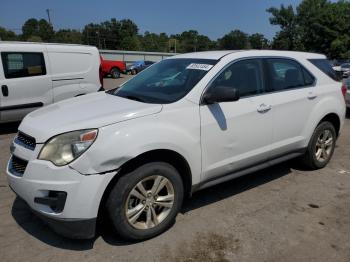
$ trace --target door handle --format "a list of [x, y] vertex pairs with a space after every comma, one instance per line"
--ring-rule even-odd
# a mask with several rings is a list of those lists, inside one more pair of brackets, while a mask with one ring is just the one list
[[6, 97], [10, 94], [9, 93], [7, 85], [2, 85], [1, 88], [3, 96]]
[[258, 108], [257, 111], [260, 113], [265, 113], [271, 110], [272, 108], [272, 106], [270, 105], [261, 104]]
[[309, 94], [308, 97], [309, 100], [313, 100], [313, 99], [317, 98], [317, 95], [311, 94]]

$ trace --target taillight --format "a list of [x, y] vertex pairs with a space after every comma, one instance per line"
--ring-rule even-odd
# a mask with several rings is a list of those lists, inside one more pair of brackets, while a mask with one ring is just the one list
[[345, 100], [346, 98], [347, 88], [344, 82], [341, 89], [341, 90], [344, 97]]
[[103, 78], [102, 65], [100, 65], [99, 70], [99, 76], [101, 87], [103, 87]]

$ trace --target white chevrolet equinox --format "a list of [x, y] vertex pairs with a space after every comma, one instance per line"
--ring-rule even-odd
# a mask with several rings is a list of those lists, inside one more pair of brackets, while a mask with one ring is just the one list
[[117, 234], [127, 239], [140, 240], [153, 237], [163, 232], [171, 225], [180, 209], [184, 198], [196, 191], [252, 172], [298, 156], [311, 169], [324, 168], [332, 156], [338, 136], [343, 125], [346, 109], [344, 97], [345, 92], [324, 55], [298, 52], [268, 51], [216, 51], [185, 54], [172, 57], [155, 64], [121, 86], [112, 90], [87, 95], [60, 102], [35, 111], [25, 117], [11, 146], [11, 158], [8, 163], [7, 174], [10, 187], [21, 198], [58, 233], [73, 238], [90, 238], [94, 236], [97, 219], [104, 214], [109, 218]]

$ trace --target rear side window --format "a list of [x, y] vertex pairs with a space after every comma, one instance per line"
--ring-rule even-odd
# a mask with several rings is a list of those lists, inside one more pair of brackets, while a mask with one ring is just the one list
[[2, 52], [1, 55], [5, 76], [7, 78], [14, 78], [29, 77], [41, 75], [46, 75], [46, 70], [45, 63], [43, 53], [31, 53], [9, 52]]
[[330, 77], [334, 80], [336, 81], [340, 81], [341, 79], [341, 75], [340, 77], [332, 67], [328, 60], [326, 59], [309, 59], [309, 61], [324, 73]]
[[289, 59], [275, 58], [266, 59], [268, 72], [269, 72], [269, 91], [280, 91], [285, 90], [305, 87], [310, 86], [314, 83], [315, 79], [308, 71], [297, 62]]
[[253, 96], [264, 92], [264, 86], [262, 76], [262, 61], [259, 59], [249, 59], [240, 61], [234, 63], [228, 67], [221, 73], [219, 75], [210, 86], [210, 90], [214, 90], [216, 86], [227, 86], [238, 89], [241, 97]]

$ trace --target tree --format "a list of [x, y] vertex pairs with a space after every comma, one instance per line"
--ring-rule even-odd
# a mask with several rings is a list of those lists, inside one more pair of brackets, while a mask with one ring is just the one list
[[32, 19], [29, 19], [23, 24], [22, 29], [22, 36], [23, 40], [27, 40], [30, 36], [38, 35], [38, 30], [39, 26], [38, 24], [38, 20], [34, 18], [30, 18]]
[[12, 41], [17, 40], [18, 37], [17, 36], [13, 31], [8, 30], [4, 29], [6, 28], [0, 27], [0, 40], [5, 41]]
[[52, 39], [54, 35], [54, 31], [51, 25], [44, 19], [40, 19], [39, 22], [36, 18], [31, 18], [26, 21], [22, 27], [22, 38], [23, 40], [27, 40], [32, 37], [34, 36], [39, 37], [44, 41], [48, 42]]
[[349, 46], [350, 30], [350, 1], [340, 0], [336, 2], [327, 0], [304, 0], [296, 7], [296, 13], [291, 6], [285, 7], [282, 5], [280, 9], [272, 7], [266, 11], [271, 12], [270, 24], [279, 25], [281, 29], [276, 35], [272, 44], [272, 48], [277, 49], [300, 50], [323, 53], [330, 58], [350, 58]]
[[82, 33], [76, 30], [66, 29], [61, 29], [55, 33], [54, 40], [54, 42], [61, 43], [66, 43], [81, 44], [82, 42]]
[[33, 36], [28, 37], [27, 40], [29, 42], [43, 42], [43, 41], [40, 36], [33, 35]]
[[174, 36], [178, 41], [177, 46], [177, 52], [183, 53], [188, 52], [192, 52], [203, 51], [212, 49], [213, 45], [213, 43], [207, 36], [199, 34], [198, 31], [194, 30], [188, 30], [190, 31], [185, 31], [178, 35]]
[[251, 47], [250, 46], [248, 39], [248, 35], [245, 33], [239, 30], [235, 30], [225, 35], [220, 39], [218, 39], [218, 44], [220, 49], [233, 50], [247, 49]]
[[[350, 34], [350, 26], [349, 22], [350, 16], [350, 2], [340, 1], [333, 3], [326, 0], [305, 0], [297, 7], [298, 13], [298, 22], [301, 29], [301, 40], [308, 51], [325, 53], [331, 57], [342, 56], [347, 48], [347, 41], [345, 40]], [[343, 54], [338, 53], [341, 48], [344, 50]], [[340, 48], [341, 43], [344, 45]]]
[[282, 4], [280, 8], [272, 7], [266, 10], [271, 14], [270, 21], [271, 25], [277, 25], [282, 29], [276, 36], [274, 40], [273, 47], [277, 49], [284, 49], [289, 50], [302, 49], [299, 39], [297, 17], [294, 10], [292, 6], [290, 5], [286, 7]]
[[53, 38], [55, 33], [54, 32], [52, 25], [48, 23], [45, 19], [40, 19], [38, 22], [38, 36], [42, 38], [43, 41], [48, 42]]
[[163, 33], [159, 34], [151, 33], [148, 31], [146, 31], [143, 36], [139, 36], [140, 41], [142, 47], [140, 48], [144, 51], [151, 51], [156, 52], [154, 51], [166, 52], [168, 51], [169, 41], [167, 34]]
[[[99, 24], [95, 24], [91, 23], [84, 27], [82, 39], [83, 43], [97, 46], [98, 48], [115, 49], [125, 49], [128, 44], [132, 45], [131, 49], [137, 48], [140, 44], [137, 34], [138, 32], [138, 28], [136, 24], [132, 21], [130, 19], [126, 19], [119, 21], [114, 18], [113, 17], [110, 21], [106, 21]], [[135, 42], [129, 42], [133, 40]]]
[[265, 49], [269, 48], [269, 43], [268, 39], [265, 38], [263, 34], [256, 33], [251, 35], [250, 34], [249, 39], [250, 47], [253, 49]]

